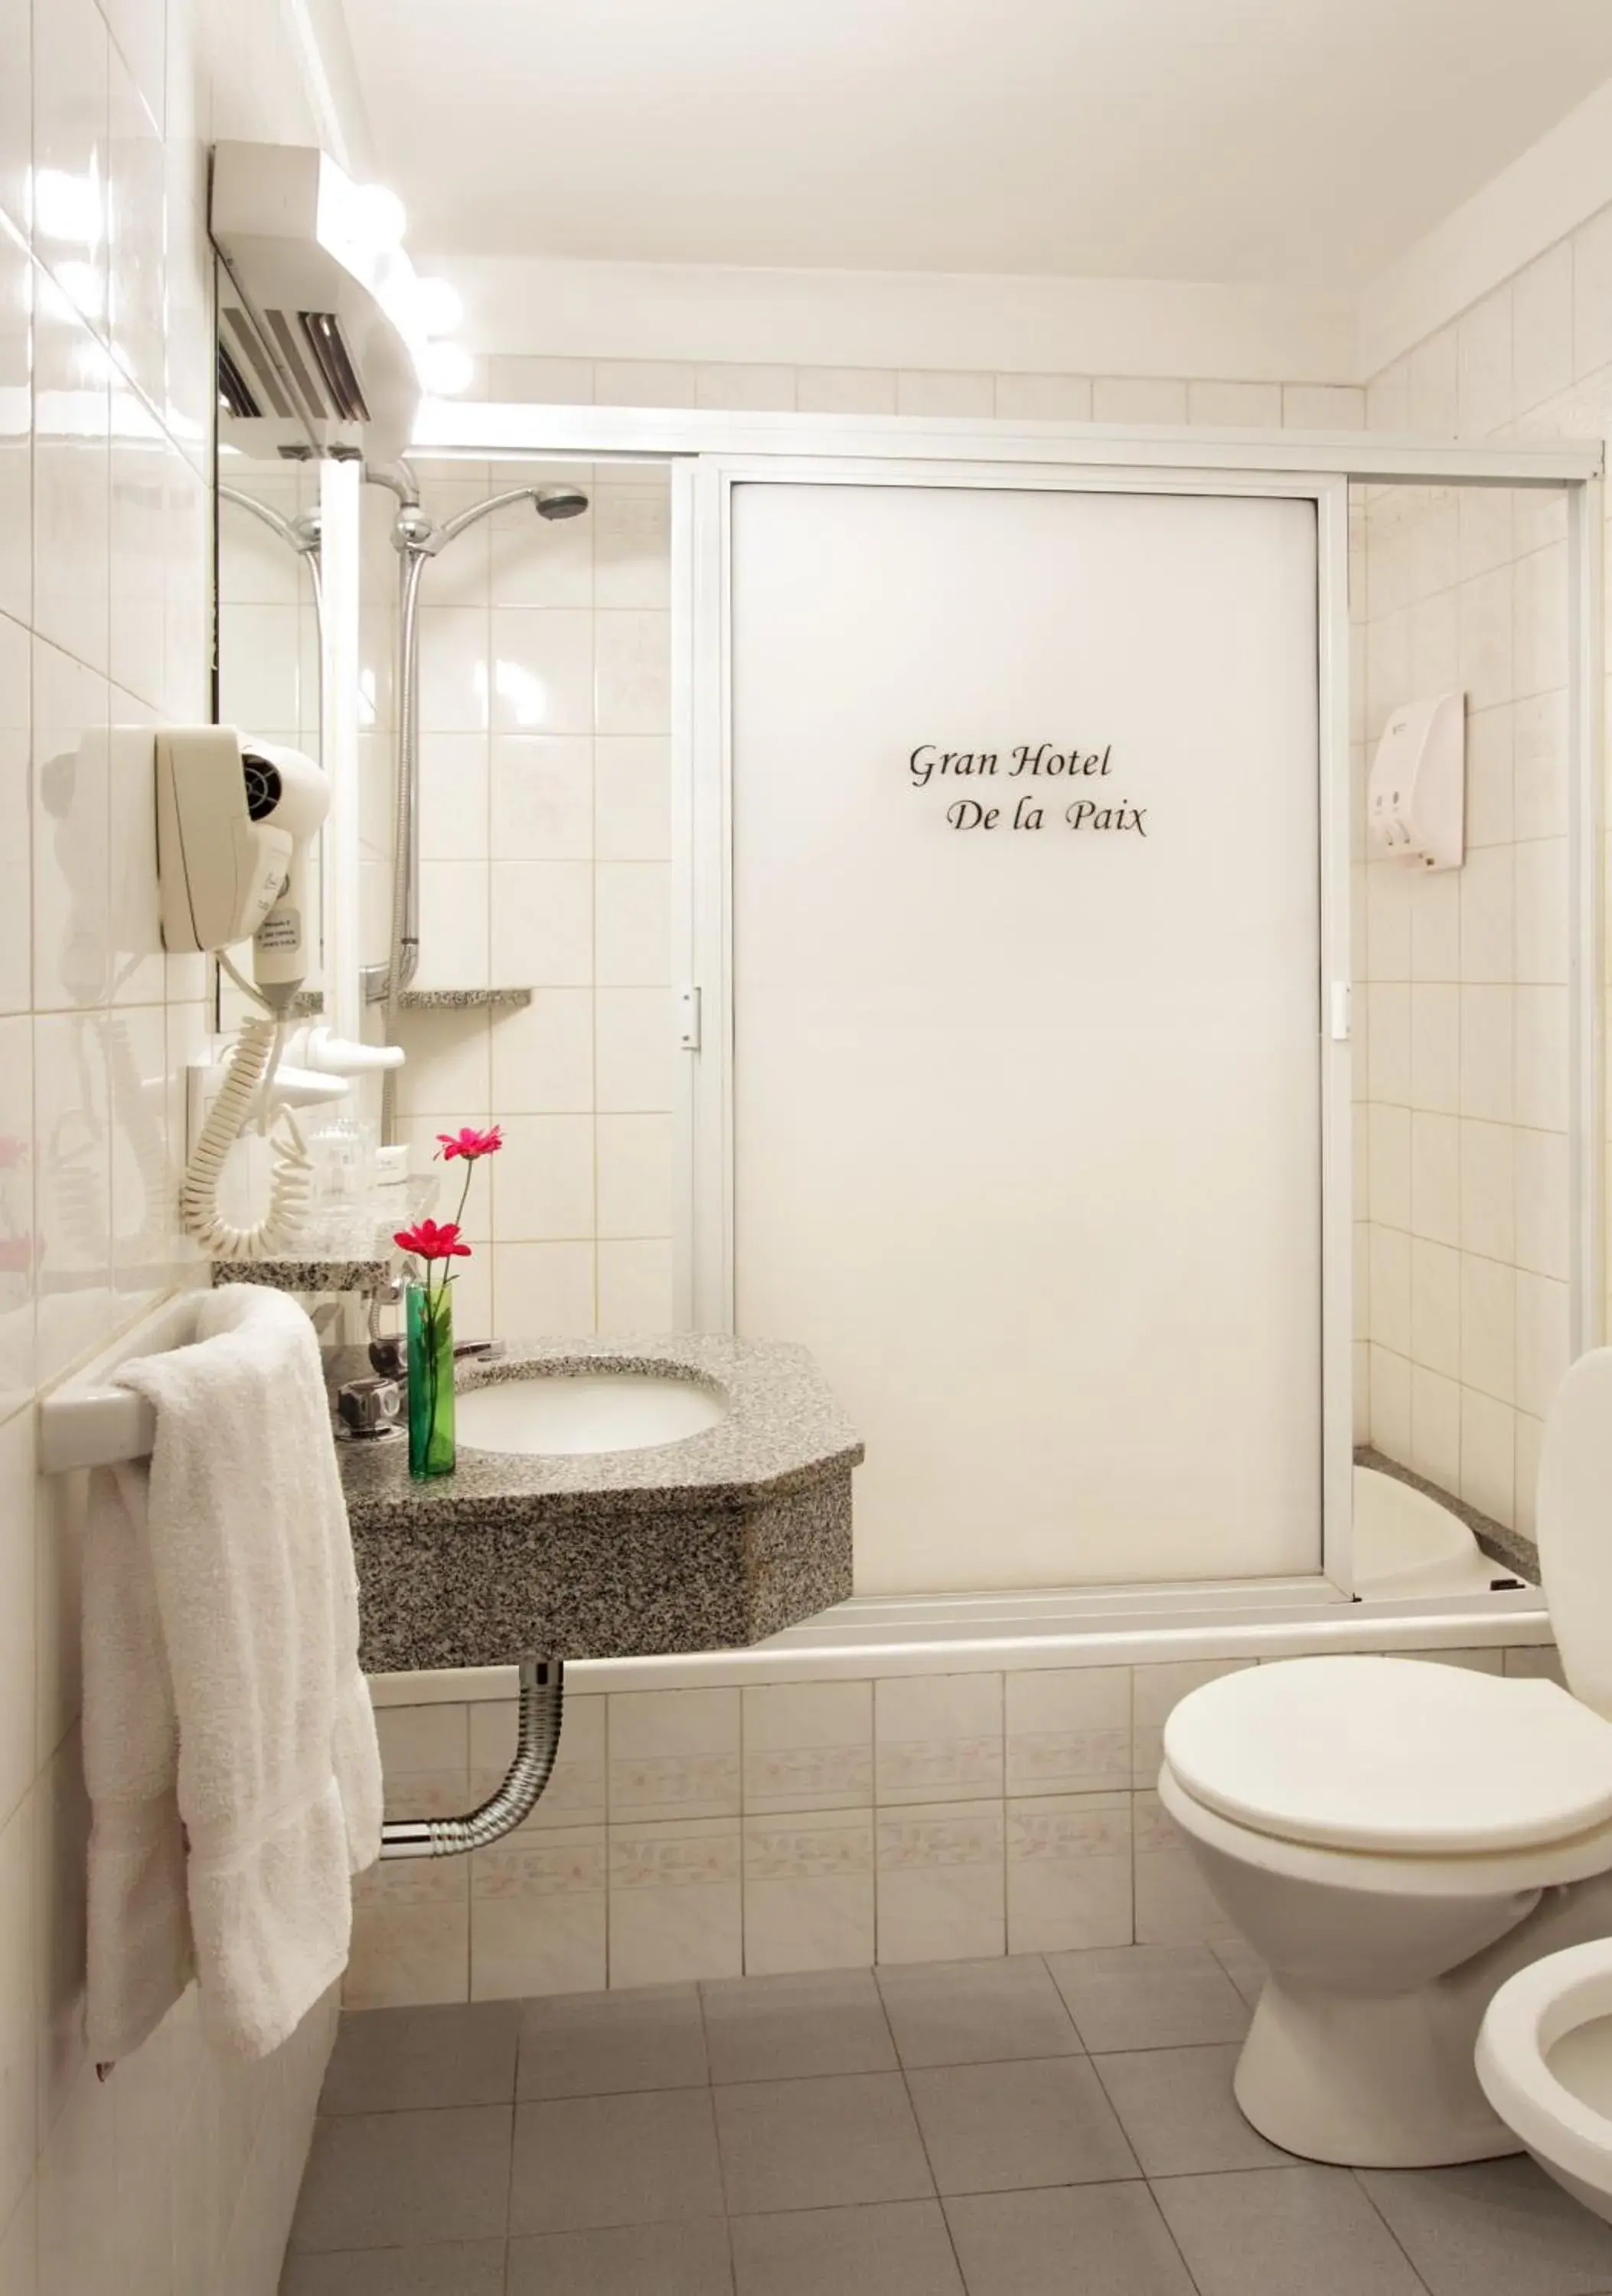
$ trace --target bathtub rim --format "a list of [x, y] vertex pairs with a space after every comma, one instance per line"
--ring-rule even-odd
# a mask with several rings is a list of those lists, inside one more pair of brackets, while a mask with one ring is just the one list
[[[1106, 1618], [1090, 1608], [1097, 1589], [1016, 1598], [1046, 1608], [1043, 1626], [991, 1632], [980, 1606], [1013, 1598], [996, 1595], [861, 1597], [787, 1635], [746, 1649], [654, 1657], [567, 1660], [567, 1688], [579, 1694], [944, 1674], [1259, 1660], [1321, 1653], [1497, 1649], [1554, 1644], [1544, 1595], [1533, 1586], [1474, 1596], [1399, 1601], [1352, 1601], [1317, 1579], [1276, 1602], [1257, 1603], [1248, 1582], [1192, 1589], [1113, 1589], [1101, 1598], [1114, 1606]], [[516, 1669], [504, 1667], [374, 1675], [368, 1678], [375, 1707], [506, 1701], [516, 1695]], [[956, 1605], [946, 1631], [902, 1630], [895, 1614], [903, 1603]], [[891, 1612], [889, 1637], [878, 1636], [878, 1610]]]

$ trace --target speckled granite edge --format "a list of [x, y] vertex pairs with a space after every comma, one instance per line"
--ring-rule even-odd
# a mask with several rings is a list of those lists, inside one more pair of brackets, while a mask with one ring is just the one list
[[1496, 1522], [1476, 1508], [1367, 1444], [1355, 1447], [1353, 1464], [1387, 1475], [1427, 1496], [1461, 1521], [1472, 1532], [1483, 1552], [1504, 1568], [1537, 1587], [1541, 1581], [1537, 1545], [1526, 1534]]
[[632, 1513], [600, 1498], [573, 1521], [519, 1522], [484, 1516], [468, 1519], [446, 1538], [440, 1524], [354, 1527], [359, 1590], [362, 1663], [368, 1673], [504, 1665], [526, 1652], [572, 1658], [662, 1656], [747, 1646], [848, 1598], [852, 1587], [851, 1469], [832, 1470], [811, 1487], [739, 1508], [712, 1509], [702, 1516]]
[[487, 1008], [522, 1009], [530, 1005], [534, 991], [529, 988], [468, 988], [407, 989], [401, 992], [397, 1003], [403, 1012]]

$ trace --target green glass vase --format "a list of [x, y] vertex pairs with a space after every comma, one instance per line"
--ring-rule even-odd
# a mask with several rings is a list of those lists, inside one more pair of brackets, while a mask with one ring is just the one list
[[456, 1464], [455, 1423], [455, 1370], [451, 1285], [445, 1281], [436, 1283], [408, 1283], [406, 1292], [409, 1472], [416, 1480], [451, 1474]]

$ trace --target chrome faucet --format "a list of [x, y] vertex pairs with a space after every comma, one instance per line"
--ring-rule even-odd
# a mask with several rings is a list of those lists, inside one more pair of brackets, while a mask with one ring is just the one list
[[[401, 1431], [407, 1393], [407, 1347], [401, 1333], [382, 1333], [379, 1328], [381, 1309], [399, 1304], [405, 1289], [399, 1277], [388, 1276], [366, 1292], [370, 1374], [341, 1385], [336, 1397], [337, 1417], [342, 1433], [350, 1439], [374, 1439]], [[506, 1341], [489, 1338], [456, 1341], [453, 1350], [455, 1359], [494, 1360], [506, 1353]]]
[[[371, 1338], [367, 1352], [374, 1371], [382, 1377], [407, 1385], [407, 1348], [402, 1334], [391, 1334]], [[506, 1353], [507, 1344], [504, 1340], [488, 1339], [456, 1341], [453, 1350], [455, 1361], [465, 1359], [496, 1360]]]

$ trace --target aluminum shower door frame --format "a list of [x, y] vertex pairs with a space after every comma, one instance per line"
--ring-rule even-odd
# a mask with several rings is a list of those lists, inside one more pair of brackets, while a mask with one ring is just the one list
[[1319, 1570], [1346, 1592], [1352, 1591], [1353, 1314], [1352, 1061], [1346, 1001], [1351, 966], [1348, 538], [1348, 482], [1336, 475], [1096, 464], [705, 456], [693, 473], [695, 565], [695, 685], [690, 734], [692, 813], [677, 875], [691, 890], [691, 979], [700, 984], [704, 1041], [687, 1117], [679, 1130], [688, 1144], [692, 1194], [683, 1222], [689, 1239], [687, 1308], [696, 1328], [732, 1329], [735, 1296], [735, 1160], [732, 1063], [734, 1045], [731, 574], [733, 490], [746, 483], [1266, 499], [1308, 502], [1316, 519], [1318, 966], [1313, 984], [1319, 1094], [1320, 1472]]

